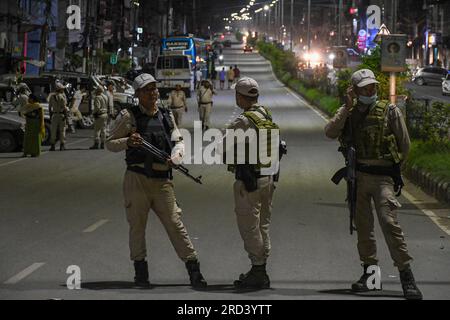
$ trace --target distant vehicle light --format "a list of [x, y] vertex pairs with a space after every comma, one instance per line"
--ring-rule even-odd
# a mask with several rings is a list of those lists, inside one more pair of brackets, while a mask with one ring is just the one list
[[334, 55], [333, 53], [329, 55], [329, 59], [332, 60], [334, 60], [336, 58], [335, 53]]

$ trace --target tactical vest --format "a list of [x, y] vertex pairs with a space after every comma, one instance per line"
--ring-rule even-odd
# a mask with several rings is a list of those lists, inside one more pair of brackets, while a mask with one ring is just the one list
[[[357, 160], [383, 160], [390, 161], [396, 164], [400, 163], [402, 159], [402, 156], [398, 149], [397, 143], [394, 135], [388, 132], [388, 121], [389, 103], [385, 101], [379, 101], [375, 106], [370, 109], [367, 115], [362, 123], [356, 123], [356, 121], [352, 121], [352, 124], [348, 119], [345, 126], [343, 135], [340, 138], [341, 146], [346, 147], [348, 146], [349, 127], [352, 125], [352, 136], [351, 138], [356, 148], [357, 156]], [[352, 113], [349, 119], [355, 120], [355, 114], [353, 111], [355, 108], [353, 108]]]
[[[171, 112], [161, 107], [154, 117], [148, 116], [141, 111], [139, 106], [134, 106], [128, 109], [134, 116], [136, 125], [136, 132], [140, 134], [144, 139], [159, 149], [171, 155], [173, 144], [171, 140], [171, 134], [174, 128], [170, 115]], [[165, 162], [138, 148], [129, 148], [126, 152], [126, 162], [128, 166], [144, 164], [145, 172], [148, 177], [157, 177], [152, 167], [153, 163], [166, 164]], [[166, 173], [171, 171], [170, 169]]]
[[[253, 165], [255, 171], [259, 171], [264, 168], [270, 168], [272, 163], [266, 164], [262, 164], [260, 160], [260, 153], [268, 157], [272, 157], [272, 147], [271, 134], [272, 130], [279, 130], [279, 126], [273, 122], [272, 116], [270, 112], [266, 107], [257, 105], [256, 106], [247, 111], [242, 114], [253, 124], [257, 131], [257, 164]], [[266, 138], [267, 144], [264, 146], [260, 146], [260, 142], [261, 136], [263, 133], [259, 131], [264, 129], [266, 130]], [[248, 162], [249, 158], [248, 154], [250, 149], [248, 143], [245, 144], [246, 156], [246, 162]], [[235, 165], [229, 166], [229, 171], [235, 172]]]

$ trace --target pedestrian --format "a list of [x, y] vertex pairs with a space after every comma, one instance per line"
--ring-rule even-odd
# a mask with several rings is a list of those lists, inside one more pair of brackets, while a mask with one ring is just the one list
[[220, 85], [220, 89], [223, 90], [224, 90], [224, 89], [226, 78], [227, 72], [226, 74], [225, 68], [222, 68], [222, 69], [219, 74]]
[[196, 89], [198, 90], [200, 88], [203, 77], [202, 70], [201, 72], [200, 68], [197, 68], [196, 75]]
[[233, 84], [235, 77], [235, 73], [232, 66], [231, 66], [227, 74], [228, 84], [228, 89], [230, 90]]
[[214, 66], [211, 73], [211, 81], [213, 85], [213, 89], [215, 90], [217, 86], [216, 80], [217, 82], [217, 72]]
[[[238, 227], [252, 266], [249, 272], [240, 275], [239, 279], [233, 283], [237, 289], [248, 288], [264, 289], [270, 287], [270, 280], [266, 270], [267, 261], [271, 250], [271, 243], [269, 233], [273, 196], [277, 177], [263, 170], [263, 165], [259, 163], [251, 163], [239, 164], [233, 163], [229, 166], [229, 170], [235, 174], [234, 193], [235, 210]], [[246, 132], [250, 130], [255, 130], [258, 137], [260, 129], [277, 128], [273, 121], [269, 110], [257, 102], [260, 92], [258, 83], [253, 78], [241, 78], [236, 84], [236, 103], [244, 111], [227, 129], [232, 130], [242, 130]], [[258, 142], [250, 140], [243, 149], [249, 150], [249, 144]], [[246, 153], [244, 158], [249, 160], [250, 156]], [[270, 136], [268, 145], [272, 144]], [[224, 156], [226, 160], [226, 154], [228, 150], [226, 150]], [[233, 146], [235, 150], [240, 148]], [[224, 142], [224, 147], [228, 144]]]
[[114, 94], [116, 90], [115, 86], [113, 82], [108, 82], [107, 85], [107, 89], [106, 93], [108, 110], [107, 112], [108, 116], [108, 122], [109, 124], [110, 120], [115, 118], [116, 114], [116, 112], [114, 104]]
[[[156, 213], [163, 225], [180, 259], [184, 261], [190, 277], [191, 285], [195, 288], [205, 288], [207, 284], [200, 271], [200, 266], [197, 253], [181, 220], [181, 210], [177, 205], [172, 178], [171, 167], [182, 162], [185, 146], [181, 135], [175, 123], [173, 115], [168, 109], [158, 107], [159, 94], [156, 84], [156, 80], [150, 74], [142, 74], [136, 78], [133, 84], [140, 105], [122, 110], [107, 141], [107, 149], [113, 152], [126, 151], [127, 170], [123, 186], [127, 218], [130, 227], [129, 232], [130, 255], [135, 267], [135, 284], [140, 287], [150, 287], [147, 258], [146, 241], [145, 237], [148, 214], [151, 209]], [[171, 155], [171, 159], [164, 161], [158, 159], [142, 150], [143, 139]]]
[[108, 117], [108, 106], [107, 101], [105, 98], [104, 91], [103, 87], [99, 86], [95, 89], [94, 106], [93, 115], [95, 120], [94, 125], [94, 145], [89, 150], [105, 149], [106, 134], [106, 130]]
[[168, 104], [174, 116], [175, 122], [177, 126], [177, 127], [181, 127], [182, 124], [183, 114], [188, 111], [185, 92], [182, 89], [181, 85], [177, 83], [176, 88], [176, 89], [172, 91], [169, 95]]
[[49, 110], [51, 117], [51, 137], [50, 141], [51, 145], [50, 151], [55, 151], [55, 145], [58, 138], [60, 142], [60, 151], [66, 150], [65, 146], [66, 132], [66, 124], [69, 110], [67, 106], [67, 99], [65, 93], [65, 87], [61, 82], [56, 82], [55, 87], [55, 91], [49, 95]]
[[239, 69], [237, 65], [235, 65], [234, 70], [234, 81], [236, 82], [240, 79], [241, 75], [240, 69]]
[[198, 91], [197, 96], [199, 115], [200, 120], [202, 123], [202, 130], [208, 130], [210, 126], [210, 117], [213, 105], [213, 96], [216, 94], [209, 81], [205, 80], [200, 87]]
[[42, 107], [39, 103], [38, 98], [34, 94], [30, 94], [28, 103], [23, 109], [23, 113], [26, 119], [25, 131], [24, 136], [23, 146], [24, 150], [23, 157], [27, 157], [29, 155], [32, 157], [39, 157], [41, 153], [41, 146], [42, 142], [45, 136], [44, 112]]
[[358, 234], [358, 252], [364, 268], [362, 278], [352, 285], [352, 292], [363, 292], [370, 291], [367, 282], [371, 274], [366, 272], [369, 267], [378, 265], [376, 241], [374, 233], [374, 221], [372, 207], [373, 200], [378, 219], [392, 258], [400, 273], [400, 277], [405, 299], [422, 299], [422, 294], [416, 285], [410, 264], [413, 259], [409, 254], [402, 229], [398, 222], [397, 211], [401, 206], [395, 196], [400, 194], [403, 183], [401, 178], [400, 167], [407, 157], [410, 147], [410, 140], [408, 132], [402, 113], [398, 107], [386, 101], [379, 100], [377, 96], [377, 81], [373, 72], [367, 68], [354, 73], [351, 78], [352, 87], [348, 88], [345, 105], [339, 109], [335, 116], [325, 127], [326, 136], [333, 139], [339, 139], [344, 150], [354, 145], [356, 152], [356, 182], [357, 186], [355, 226]]

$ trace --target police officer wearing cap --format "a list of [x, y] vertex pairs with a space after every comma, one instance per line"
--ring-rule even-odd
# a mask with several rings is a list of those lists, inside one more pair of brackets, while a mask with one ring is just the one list
[[[233, 164], [229, 166], [229, 170], [235, 173], [234, 193], [235, 209], [238, 227], [252, 266], [249, 272], [240, 275], [239, 279], [234, 282], [235, 287], [239, 289], [248, 288], [261, 289], [270, 288], [270, 280], [265, 268], [271, 251], [271, 243], [269, 233], [271, 218], [273, 196], [275, 188], [274, 175], [265, 175], [257, 165], [251, 164]], [[250, 129], [258, 131], [257, 125], [258, 121], [272, 121], [270, 111], [258, 103], [259, 92], [259, 85], [254, 79], [246, 77], [238, 80], [235, 85], [236, 97], [236, 103], [244, 112], [227, 128], [235, 131], [240, 129], [245, 132]], [[227, 157], [226, 153], [230, 151], [225, 148], [224, 161]], [[227, 145], [226, 141], [222, 141], [223, 146]]]
[[325, 127], [326, 136], [333, 139], [339, 139], [344, 149], [350, 144], [356, 147], [357, 173], [356, 177], [357, 191], [355, 225], [358, 236], [358, 248], [360, 259], [364, 268], [364, 272], [360, 280], [352, 285], [352, 290], [356, 292], [369, 291], [367, 281], [371, 274], [367, 274], [367, 267], [378, 264], [377, 251], [374, 229], [374, 220], [372, 210], [372, 199], [374, 203], [379, 222], [395, 266], [399, 269], [402, 286], [405, 298], [410, 299], [422, 299], [422, 294], [416, 285], [410, 265], [412, 258], [409, 254], [402, 229], [399, 224], [397, 216], [397, 209], [401, 207], [396, 197], [400, 192], [403, 185], [400, 172], [400, 166], [407, 157], [410, 147], [410, 140], [406, 125], [402, 114], [398, 107], [386, 101], [379, 101], [377, 94], [377, 86], [378, 82], [373, 72], [367, 68], [353, 73], [351, 80], [352, 86], [348, 89], [345, 105], [339, 109], [334, 117]]
[[107, 99], [104, 94], [104, 89], [100, 86], [98, 86], [95, 91], [96, 94], [94, 98], [94, 106], [93, 115], [95, 120], [94, 125], [94, 145], [90, 148], [91, 150], [100, 149], [104, 149], [105, 145], [106, 135], [107, 122], [108, 118], [108, 103]]
[[[182, 162], [184, 151], [184, 144], [180, 133], [175, 123], [173, 115], [170, 110], [158, 107], [159, 95], [155, 79], [149, 74], [141, 74], [134, 81], [133, 86], [136, 92], [136, 96], [139, 100], [139, 105], [123, 110], [119, 115], [108, 139], [106, 145], [107, 149], [113, 152], [125, 151], [127, 168], [123, 188], [127, 218], [129, 225], [129, 242], [131, 254], [135, 269], [135, 285], [142, 287], [150, 287], [148, 271], [146, 242], [145, 235], [149, 209], [155, 212], [163, 225], [180, 259], [185, 262], [190, 278], [191, 285], [195, 288], [202, 288], [208, 286], [201, 273], [197, 253], [181, 220], [181, 210], [177, 205], [171, 171], [171, 167]], [[166, 161], [161, 161], [140, 149], [144, 139], [170, 154], [171, 158]]]
[[69, 111], [67, 104], [67, 99], [64, 92], [65, 87], [61, 82], [57, 82], [55, 86], [55, 92], [49, 96], [49, 110], [51, 117], [51, 137], [50, 141], [51, 145], [50, 151], [55, 151], [55, 145], [58, 137], [60, 141], [60, 151], [64, 151], [65, 149], [66, 127], [66, 123]]

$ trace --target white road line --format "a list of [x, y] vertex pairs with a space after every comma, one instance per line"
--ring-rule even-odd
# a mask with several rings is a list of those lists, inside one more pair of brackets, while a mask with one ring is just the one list
[[33, 264], [17, 274], [8, 280], [3, 283], [7, 285], [15, 284], [27, 277], [38, 269], [42, 267], [46, 263], [35, 263]]
[[441, 224], [439, 220], [439, 216], [432, 211], [427, 209], [422, 208], [420, 204], [421, 202], [412, 195], [406, 191], [404, 190], [403, 189], [402, 193], [408, 201], [409, 201], [413, 204], [435, 223], [437, 226], [447, 234], [450, 235], [450, 229], [446, 226]]
[[289, 88], [287, 87], [284, 88], [295, 98], [303, 103], [314, 112], [322, 119], [327, 123], [329, 122], [329, 119], [320, 112], [313, 106], [309, 104], [306, 100], [302, 99], [294, 92]]
[[91, 233], [93, 232], [108, 222], [110, 221], [106, 219], [103, 219], [99, 221], [90, 226], [83, 231], [83, 233]]
[[[22, 158], [17, 160], [16, 160], [4, 163], [5, 164], [0, 164], [0, 167], [2, 167], [16, 163], [26, 160], [30, 160], [35, 158]], [[78, 141], [67, 144], [67, 146], [71, 146], [88, 140], [92, 140], [90, 138], [86, 138]], [[47, 154], [51, 152], [47, 151], [46, 151], [41, 153], [41, 156]]]

